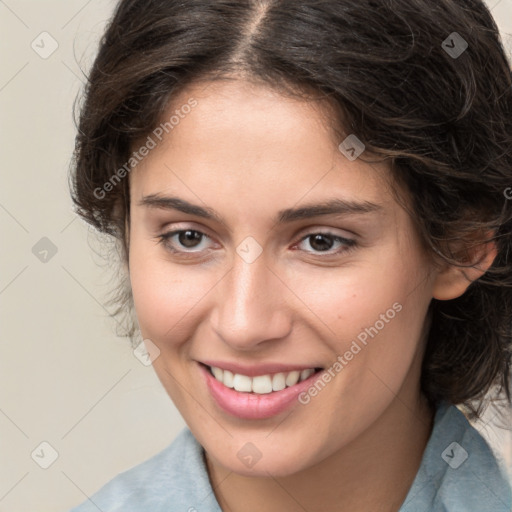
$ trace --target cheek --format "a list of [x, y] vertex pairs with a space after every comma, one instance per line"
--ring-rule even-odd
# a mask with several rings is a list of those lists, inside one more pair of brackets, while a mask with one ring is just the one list
[[415, 356], [423, 328], [423, 323], [431, 298], [428, 292], [428, 283], [424, 279], [425, 269], [419, 254], [410, 246], [406, 257], [397, 245], [390, 245], [350, 266], [318, 270], [307, 275], [294, 276], [288, 275], [290, 288], [302, 299], [304, 315], [318, 326], [318, 335], [329, 343], [331, 351], [338, 356], [345, 356], [346, 366], [344, 373], [350, 376], [350, 385], [380, 386], [378, 377], [384, 380], [391, 390], [397, 391]]
[[134, 243], [130, 248], [130, 277], [136, 314], [143, 336], [155, 341], [179, 339], [178, 333], [183, 330], [183, 326], [189, 323], [194, 315], [194, 308], [209, 289], [208, 282], [208, 271], [193, 270], [187, 271], [187, 266], [173, 264], [165, 258], [160, 247], [146, 247], [142, 244]]
[[412, 275], [390, 247], [387, 254], [382, 249], [376, 254], [372, 254], [358, 261], [337, 267], [312, 269], [307, 272], [287, 273], [286, 284], [300, 299], [304, 313], [317, 323], [323, 323], [331, 332], [344, 338], [355, 335], [380, 319], [380, 315], [391, 309], [389, 316], [393, 316], [397, 308], [392, 305], [399, 301], [403, 306], [403, 301], [415, 286]]

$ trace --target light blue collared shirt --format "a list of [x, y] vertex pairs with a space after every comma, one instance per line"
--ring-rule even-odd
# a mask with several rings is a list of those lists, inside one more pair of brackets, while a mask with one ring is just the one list
[[[432, 432], [423, 455], [420, 467], [406, 498], [398, 512], [512, 512], [512, 491], [505, 470], [497, 460], [488, 444], [457, 407], [444, 403], [437, 408]], [[83, 503], [69, 512], [164, 512], [222, 512], [211, 487], [203, 455], [205, 451], [186, 426], [170, 445], [156, 455], [134, 467], [119, 474]]]

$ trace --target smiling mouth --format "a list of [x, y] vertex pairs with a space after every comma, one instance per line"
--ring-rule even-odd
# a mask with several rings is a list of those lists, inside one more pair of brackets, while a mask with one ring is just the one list
[[286, 388], [291, 387], [309, 378], [314, 374], [323, 370], [323, 368], [311, 368], [300, 371], [298, 370], [261, 375], [252, 377], [236, 373], [216, 367], [205, 365], [201, 363], [203, 367], [207, 368], [211, 375], [225, 386], [239, 392], [258, 394], [267, 394], [282, 390]]

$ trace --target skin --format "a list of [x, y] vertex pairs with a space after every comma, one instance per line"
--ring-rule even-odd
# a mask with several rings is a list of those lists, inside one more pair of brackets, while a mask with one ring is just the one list
[[[152, 341], [161, 352], [153, 364], [158, 377], [205, 452], [208, 473], [222, 510], [241, 512], [366, 510], [398, 511], [418, 470], [431, 431], [434, 412], [420, 392], [419, 379], [427, 329], [426, 314], [432, 297], [442, 300], [458, 297], [491, 264], [496, 252], [487, 247], [475, 252], [481, 267], [460, 271], [453, 267], [435, 267], [423, 248], [412, 219], [393, 198], [387, 183], [389, 164], [347, 159], [338, 149], [338, 144], [326, 121], [328, 110], [320, 103], [299, 101], [241, 79], [192, 84], [174, 99], [169, 114], [193, 96], [198, 103], [130, 174], [129, 270], [137, 316], [143, 337]], [[197, 360], [214, 359], [244, 363], [277, 362], [329, 368], [365, 328], [371, 326], [396, 302], [403, 307], [317, 396], [267, 420], [243, 420], [224, 413], [210, 395], [198, 370]], [[345, 216], [323, 215], [277, 225], [274, 220], [278, 211], [335, 198], [374, 202], [382, 208], [380, 212]], [[154, 194], [175, 196], [217, 212], [223, 222], [177, 211], [140, 204], [144, 197]], [[186, 247], [177, 235], [162, 244], [159, 235], [179, 229], [192, 229], [208, 235]], [[248, 264], [235, 250], [250, 235], [263, 249], [259, 257]], [[249, 441], [261, 452], [261, 459], [249, 469], [236, 454]], [[324, 250], [310, 236], [320, 232], [332, 233]], [[336, 236], [358, 241], [350, 251]]]

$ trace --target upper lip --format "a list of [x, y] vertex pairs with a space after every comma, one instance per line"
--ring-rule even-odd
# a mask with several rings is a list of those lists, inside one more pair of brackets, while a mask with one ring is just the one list
[[319, 365], [296, 365], [276, 363], [253, 364], [249, 365], [226, 361], [209, 360], [199, 361], [205, 365], [217, 367], [224, 370], [228, 370], [235, 374], [239, 374], [251, 377], [277, 373], [285, 373], [293, 371], [301, 371], [307, 369], [321, 368]]

